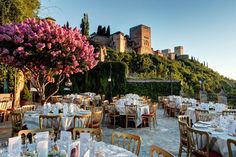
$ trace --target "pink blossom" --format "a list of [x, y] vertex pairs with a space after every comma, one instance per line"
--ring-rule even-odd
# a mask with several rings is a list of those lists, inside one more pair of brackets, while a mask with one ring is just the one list
[[51, 43], [47, 43], [47, 48], [50, 49], [51, 49], [52, 44]]
[[45, 44], [43, 43], [37, 43], [36, 46], [37, 49], [42, 50], [45, 46]]

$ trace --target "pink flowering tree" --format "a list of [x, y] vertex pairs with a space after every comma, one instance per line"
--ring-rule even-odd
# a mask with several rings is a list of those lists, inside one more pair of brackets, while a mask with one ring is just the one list
[[[36, 88], [41, 98], [42, 104], [48, 101], [49, 98], [58, 92], [60, 83], [62, 82], [65, 77], [69, 77], [73, 74], [80, 73], [91, 69], [98, 64], [98, 53], [94, 53], [94, 47], [88, 43], [86, 37], [82, 35], [79, 29], [75, 28], [74, 29], [70, 28], [62, 27], [48, 20], [34, 19], [27, 19], [21, 23], [16, 23], [0, 26], [0, 62], [20, 69], [22, 70], [26, 78], [31, 81], [32, 85]], [[56, 87], [53, 93], [47, 97], [45, 97], [45, 87], [51, 83], [55, 83]]]

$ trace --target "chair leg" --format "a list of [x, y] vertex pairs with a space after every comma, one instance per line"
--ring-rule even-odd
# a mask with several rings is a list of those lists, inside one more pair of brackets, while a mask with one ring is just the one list
[[[182, 151], [182, 144], [180, 144], [179, 148], [179, 152], [178, 157], [181, 157]], [[187, 155], [187, 157], [188, 157], [188, 156]]]
[[128, 122], [127, 117], [126, 120], [126, 127], [127, 129]]
[[113, 122], [114, 124], [113, 128], [115, 128], [115, 126], [116, 118], [114, 116], [114, 122]]

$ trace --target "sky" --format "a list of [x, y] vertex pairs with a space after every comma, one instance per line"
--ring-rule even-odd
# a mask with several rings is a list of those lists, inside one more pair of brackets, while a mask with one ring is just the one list
[[106, 26], [110, 25], [111, 33], [119, 31], [129, 34], [129, 28], [141, 24], [151, 27], [152, 41], [153, 50], [170, 48], [173, 52], [174, 47], [179, 45], [184, 46], [184, 53], [195, 57], [201, 62], [207, 62], [209, 67], [223, 75], [236, 80], [236, 0], [41, 0], [41, 8], [39, 12], [39, 17], [51, 17], [55, 19], [59, 25], [63, 25], [68, 21], [71, 27], [79, 27], [84, 13], [87, 13], [89, 17], [90, 33], [96, 32], [98, 25]]

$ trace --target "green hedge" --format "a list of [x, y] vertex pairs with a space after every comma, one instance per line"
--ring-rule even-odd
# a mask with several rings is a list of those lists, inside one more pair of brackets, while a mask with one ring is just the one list
[[[109, 95], [109, 84], [108, 80], [110, 73], [110, 65], [112, 68], [111, 67], [112, 74], [111, 72], [112, 84], [112, 95], [114, 96], [119, 94], [123, 94], [125, 93], [126, 81], [126, 76], [128, 72], [128, 68], [126, 64], [121, 62], [103, 62], [105, 63], [100, 62], [96, 67], [89, 71], [84, 73], [85, 74], [77, 74], [72, 76], [71, 79], [73, 85], [72, 85], [70, 93], [75, 93], [88, 92], [88, 91], [102, 94], [106, 94], [107, 98]], [[65, 86], [64, 87], [65, 81], [61, 86], [59, 94], [67, 94], [64, 90]]]
[[[126, 91], [126, 93], [134, 93], [143, 96], [150, 96], [150, 98], [154, 100], [158, 100], [158, 96], [166, 96], [171, 95], [171, 82], [159, 82], [155, 81], [151, 82], [152, 81], [148, 82], [144, 81], [146, 82], [127, 82]], [[181, 85], [180, 82], [172, 82], [172, 94], [175, 95], [179, 95], [181, 89]]]

